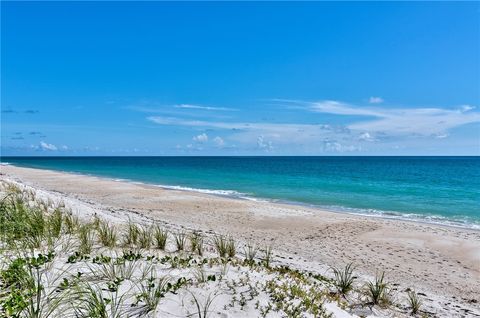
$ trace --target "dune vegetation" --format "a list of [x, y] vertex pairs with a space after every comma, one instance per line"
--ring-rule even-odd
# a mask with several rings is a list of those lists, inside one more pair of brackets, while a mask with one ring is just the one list
[[159, 223], [140, 224], [131, 220], [118, 224], [95, 215], [88, 218], [73, 212], [64, 203], [38, 197], [34, 189], [2, 181], [0, 208], [0, 317], [160, 317], [165, 316], [188, 317], [273, 317], [342, 317], [396, 314], [396, 316], [427, 315], [421, 308], [422, 301], [414, 291], [397, 292], [381, 272], [371, 283], [355, 277], [353, 264], [348, 264], [343, 268], [334, 268], [327, 274], [302, 271], [283, 265], [274, 259], [274, 245], [259, 246], [252, 242], [238, 242], [231, 236], [168, 228]]

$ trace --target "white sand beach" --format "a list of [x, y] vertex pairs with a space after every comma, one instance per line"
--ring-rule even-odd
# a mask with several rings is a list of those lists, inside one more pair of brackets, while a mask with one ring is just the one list
[[[362, 281], [372, 280], [378, 272], [385, 271], [385, 276], [392, 285], [399, 302], [403, 302], [405, 289], [414, 288], [422, 297], [424, 310], [434, 317], [480, 317], [480, 231], [460, 228], [330, 212], [303, 206], [271, 203], [229, 198], [193, 192], [165, 189], [153, 186], [103, 178], [12, 166], [1, 166], [1, 180], [25, 185], [36, 189], [39, 194], [54, 200], [62, 200], [76, 214], [86, 219], [96, 214], [116, 224], [126, 224], [130, 218], [136, 222], [158, 222], [170, 229], [181, 229], [199, 231], [208, 235], [213, 233], [232, 236], [241, 243], [252, 242], [259, 245], [274, 244], [273, 263], [332, 277], [331, 267], [353, 263], [357, 274]], [[394, 312], [389, 316], [402, 316]]]

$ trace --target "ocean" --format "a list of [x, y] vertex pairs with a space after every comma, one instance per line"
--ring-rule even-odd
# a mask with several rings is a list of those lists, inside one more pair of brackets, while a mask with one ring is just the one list
[[190, 190], [251, 200], [266, 200], [315, 206], [337, 212], [361, 214], [379, 217], [394, 218], [480, 229], [480, 157], [2, 157], [0, 162], [20, 166], [56, 170], [145, 183], [170, 188]]

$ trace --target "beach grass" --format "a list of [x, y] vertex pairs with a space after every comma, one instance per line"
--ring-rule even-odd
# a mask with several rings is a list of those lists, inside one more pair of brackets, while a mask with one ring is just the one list
[[215, 235], [213, 239], [213, 243], [216, 250], [219, 256], [222, 258], [226, 257], [228, 251], [227, 244], [227, 240], [224, 236], [220, 235]]
[[92, 229], [92, 225], [88, 224], [83, 224], [83, 225], [79, 227], [78, 235], [79, 237], [79, 249], [80, 253], [85, 254], [90, 254], [92, 250], [92, 248], [94, 244], [94, 237]]
[[273, 244], [269, 245], [267, 245], [263, 251], [264, 253], [263, 261], [265, 265], [267, 268], [270, 267], [270, 264], [272, 260], [273, 250]]
[[117, 240], [117, 229], [113, 226], [109, 225], [105, 222], [101, 222], [98, 226], [98, 237], [103, 246], [112, 248], [116, 246]]
[[349, 263], [342, 269], [336, 268], [332, 268], [334, 275], [334, 283], [338, 293], [345, 297], [354, 287], [354, 282], [356, 278], [353, 274], [354, 267], [353, 263]]
[[154, 239], [156, 247], [161, 250], [165, 250], [168, 237], [168, 231], [157, 225], [156, 227], [155, 225], [153, 236], [154, 234]]
[[195, 231], [189, 236], [190, 244], [190, 248], [191, 252], [196, 253], [201, 256], [203, 255], [203, 253], [204, 245], [203, 247], [204, 241], [203, 236], [199, 233]]
[[407, 293], [407, 298], [409, 307], [412, 315], [416, 315], [419, 311], [421, 307], [422, 303], [422, 302], [417, 293], [413, 290], [409, 290]]
[[231, 237], [230, 236], [227, 240], [226, 245], [226, 252], [228, 256], [229, 257], [231, 258], [235, 256], [236, 254], [236, 244], [235, 240]]
[[150, 248], [153, 242], [153, 227], [149, 226], [144, 226], [140, 228], [138, 236], [138, 247], [146, 249]]
[[126, 233], [124, 235], [124, 245], [127, 246], [132, 246], [136, 244], [137, 244], [138, 239], [140, 232], [140, 231], [139, 227], [130, 220], [129, 220]]
[[[130, 220], [124, 224], [113, 224], [97, 214], [88, 219], [81, 219], [63, 204], [37, 199], [33, 190], [26, 191], [12, 185], [0, 184], [3, 198], [0, 202], [0, 240], [2, 257], [0, 261], [0, 316], [15, 317], [56, 317], [60, 315], [80, 317], [132, 317], [161, 316], [159, 308], [163, 306], [176, 312], [177, 316], [200, 317], [216, 316], [218, 312], [228, 313], [233, 309], [245, 313], [248, 309], [254, 316], [319, 317], [331, 317], [324, 303], [347, 308], [357, 304], [362, 295], [367, 295], [367, 305], [384, 306], [391, 301], [388, 296], [390, 284], [385, 281], [383, 273], [367, 284], [364, 294], [356, 293], [354, 286], [353, 263], [341, 269], [333, 268], [334, 277], [331, 281], [320, 275], [284, 266], [273, 266], [273, 243], [260, 250], [255, 243], [243, 244], [232, 237], [215, 234], [208, 235], [182, 229], [173, 231], [173, 237], [169, 240], [169, 231], [158, 225]], [[422, 302], [414, 291], [407, 293], [409, 313], [418, 314]], [[332, 282], [340, 295], [353, 294], [351, 304], [347, 298], [341, 300], [330, 292]], [[239, 246], [243, 246], [244, 256], [237, 254]]]
[[67, 212], [64, 217], [65, 229], [66, 234], [71, 234], [75, 232], [78, 228], [80, 224], [80, 222], [77, 216], [72, 214], [71, 212]]
[[252, 243], [248, 243], [244, 249], [245, 259], [246, 263], [250, 265], [254, 265], [258, 250], [256, 245]]
[[385, 281], [385, 274], [383, 271], [381, 274], [377, 274], [374, 281], [367, 282], [366, 287], [366, 294], [368, 298], [373, 305], [387, 305], [389, 302], [388, 294], [389, 288], [389, 283]]
[[183, 231], [179, 231], [175, 233], [174, 236], [176, 247], [178, 251], [184, 251], [186, 246], [187, 238], [187, 234]]
[[196, 317], [201, 318], [205, 318], [209, 317], [211, 312], [210, 308], [215, 298], [215, 295], [213, 298], [211, 294], [209, 294], [203, 302], [199, 299], [199, 297], [192, 292], [190, 292], [192, 298], [196, 306], [197, 310], [197, 312], [193, 315]]

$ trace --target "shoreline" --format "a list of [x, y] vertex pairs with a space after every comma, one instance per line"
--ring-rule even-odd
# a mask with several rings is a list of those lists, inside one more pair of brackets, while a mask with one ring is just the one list
[[[4, 167], [9, 166], [21, 168], [34, 169], [63, 173], [78, 176], [86, 176], [104, 179], [116, 182], [126, 182], [139, 185], [155, 187], [165, 190], [183, 191], [189, 193], [197, 193], [219, 197], [228, 199], [245, 200], [253, 202], [258, 202], [296, 206], [311, 209], [315, 209], [324, 212], [344, 214], [348, 215], [400, 221], [439, 226], [450, 228], [466, 229], [480, 232], [480, 223], [476, 222], [466, 224], [460, 220], [446, 218], [439, 215], [424, 215], [413, 212], [408, 213], [395, 211], [387, 211], [372, 209], [367, 209], [339, 206], [326, 206], [303, 202], [251, 196], [247, 193], [243, 193], [233, 190], [194, 188], [183, 186], [159, 184], [129, 179], [102, 176], [88, 173], [81, 173], [73, 171], [61, 170], [54, 170], [50, 169], [16, 165], [8, 162], [2, 162], [0, 165]], [[445, 221], [429, 221], [428, 218], [443, 218]], [[379, 211], [379, 213], [373, 213], [363, 212], [373, 210]], [[358, 210], [358, 212], [351, 212], [348, 210]], [[415, 217], [409, 217], [406, 215], [412, 215]]]
[[[127, 179], [118, 179], [100, 176], [92, 174], [84, 174], [65, 171], [61, 172], [77, 175], [84, 175], [107, 179], [112, 181], [125, 182], [147, 186], [157, 187], [166, 190], [183, 191], [189, 193], [199, 193], [224, 198], [238, 200], [244, 200], [254, 202], [259, 202], [275, 204], [289, 205], [295, 207], [301, 207], [318, 210], [323, 212], [343, 214], [354, 216], [368, 217], [390, 220], [396, 220], [405, 222], [439, 226], [449, 228], [454, 228], [477, 231], [480, 231], [480, 224], [471, 224], [468, 226], [456, 224], [437, 222], [431, 222], [427, 220], [422, 220], [420, 214], [412, 213], [407, 213], [410, 215], [415, 215], [420, 217], [418, 218], [404, 218], [402, 212], [390, 211], [382, 211], [378, 214], [372, 213], [371, 214], [359, 212], [348, 212], [348, 210], [360, 210], [362, 209], [337, 206], [337, 209], [333, 206], [325, 206], [302, 202], [278, 199], [250, 197], [246, 194], [243, 196], [215, 193], [216, 191], [233, 192], [237, 192], [234, 190], [215, 190], [168, 185], [164, 185], [144, 182]], [[56, 171], [57, 170], [43, 169], [42, 170]], [[439, 217], [435, 215], [432, 215], [432, 217]]]
[[[333, 266], [340, 266], [353, 261], [360, 276], [371, 278], [380, 270], [384, 270], [389, 280], [397, 284], [399, 292], [414, 285], [416, 290], [429, 296], [426, 302], [430, 310], [442, 316], [480, 316], [476, 298], [480, 291], [477, 283], [480, 279], [480, 232], [476, 230], [385, 218], [373, 218], [356, 214], [338, 213], [304, 206], [279, 203], [250, 201], [194, 192], [159, 188], [153, 185], [113, 180], [100, 177], [38, 169], [2, 165], [3, 178], [11, 178], [29, 186], [70, 199], [78, 200], [94, 208], [106, 211], [124, 223], [131, 216], [160, 221], [178, 228], [188, 228], [209, 233], [231, 234], [241, 241], [263, 244], [275, 242], [276, 261], [296, 268], [325, 273]], [[461, 314], [460, 308], [468, 310]]]

